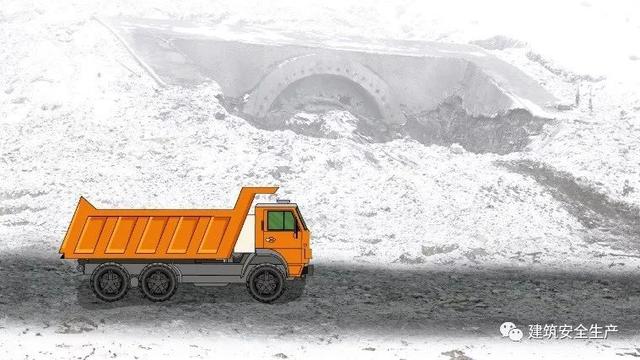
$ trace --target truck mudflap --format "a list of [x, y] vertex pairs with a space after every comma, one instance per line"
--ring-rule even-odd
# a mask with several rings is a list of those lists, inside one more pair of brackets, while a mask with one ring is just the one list
[[314, 265], [308, 265], [303, 268], [301, 275], [309, 276], [313, 276], [314, 274]]

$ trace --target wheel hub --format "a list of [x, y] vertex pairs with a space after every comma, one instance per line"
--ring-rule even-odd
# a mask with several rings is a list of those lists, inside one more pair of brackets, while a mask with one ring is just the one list
[[108, 294], [117, 294], [120, 289], [122, 282], [122, 280], [119, 275], [112, 271], [108, 271], [100, 277], [100, 286], [103, 291]]
[[264, 272], [264, 273], [257, 276], [256, 283], [256, 288], [260, 293], [265, 295], [269, 295], [274, 293], [278, 285], [275, 276], [274, 276], [268, 272]]
[[169, 279], [167, 275], [160, 271], [155, 271], [148, 277], [147, 282], [147, 286], [149, 290], [152, 294], [161, 295], [166, 293], [169, 287]]

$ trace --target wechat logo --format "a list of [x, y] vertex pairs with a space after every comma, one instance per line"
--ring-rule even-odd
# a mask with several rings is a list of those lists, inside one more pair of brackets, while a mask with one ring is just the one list
[[513, 341], [519, 341], [523, 338], [523, 334], [522, 330], [518, 329], [514, 323], [510, 322], [504, 322], [500, 327], [500, 333], [501, 333], [503, 337], [508, 337]]

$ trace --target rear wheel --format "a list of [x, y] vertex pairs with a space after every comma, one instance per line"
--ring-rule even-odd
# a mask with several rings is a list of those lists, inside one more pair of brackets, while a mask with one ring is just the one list
[[276, 267], [270, 264], [264, 264], [256, 267], [249, 275], [247, 279], [247, 288], [254, 299], [264, 303], [270, 303], [276, 300], [284, 293], [285, 287], [285, 278], [282, 272]]
[[147, 266], [143, 269], [139, 277], [139, 286], [144, 296], [148, 299], [155, 302], [165, 301], [173, 296], [177, 289], [177, 278], [172, 268], [165, 264], [155, 263]]
[[105, 263], [98, 266], [93, 272], [90, 281], [90, 285], [95, 295], [100, 299], [104, 301], [111, 302], [116, 301], [124, 297], [128, 291], [130, 282], [130, 277], [125, 268], [116, 263]]

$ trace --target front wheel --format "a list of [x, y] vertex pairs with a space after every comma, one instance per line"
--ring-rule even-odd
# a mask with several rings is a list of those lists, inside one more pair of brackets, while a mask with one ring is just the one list
[[247, 279], [247, 288], [252, 297], [257, 300], [264, 303], [270, 303], [278, 299], [285, 292], [285, 277], [279, 269], [273, 265], [269, 264], [264, 264], [256, 267], [249, 275]]

